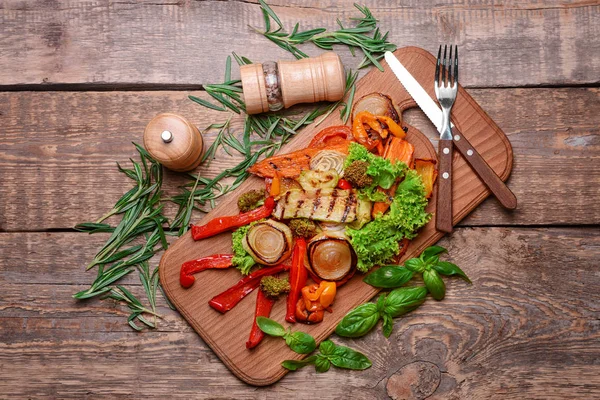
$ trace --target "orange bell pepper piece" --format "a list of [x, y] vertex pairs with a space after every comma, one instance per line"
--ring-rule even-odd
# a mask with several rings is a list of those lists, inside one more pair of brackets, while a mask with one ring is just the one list
[[271, 197], [276, 197], [280, 194], [281, 190], [281, 178], [279, 173], [277, 172], [276, 171], [272, 180], [269, 193]]
[[393, 135], [398, 138], [403, 139], [406, 137], [406, 134], [400, 125], [397, 124], [394, 120], [389, 117], [385, 116], [376, 116], [377, 120], [387, 125], [387, 130]]
[[425, 188], [426, 198], [431, 197], [433, 189], [434, 184], [437, 177], [437, 171], [435, 168], [436, 160], [415, 159], [415, 168], [416, 172], [420, 175], [423, 181]]

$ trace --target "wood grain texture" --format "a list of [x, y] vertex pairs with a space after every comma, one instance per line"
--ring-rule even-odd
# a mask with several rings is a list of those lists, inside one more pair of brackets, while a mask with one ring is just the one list
[[[222, 316], [209, 307], [208, 302], [212, 297], [224, 291], [236, 283], [241, 278], [237, 270], [207, 271], [197, 276], [194, 286], [189, 289], [183, 289], [179, 281], [181, 265], [186, 261], [211, 255], [231, 252], [231, 237], [229, 233], [194, 242], [189, 231], [168, 248], [160, 262], [160, 280], [166, 294], [179, 311], [235, 375], [246, 382], [258, 386], [269, 385], [281, 378], [288, 371], [278, 365], [286, 359], [298, 359], [306, 357], [292, 352], [281, 339], [267, 337], [261, 345], [250, 351], [245, 348], [246, 336], [230, 328], [236, 326], [249, 332], [255, 305], [250, 301], [244, 301]], [[512, 165], [512, 150], [509, 142], [502, 132], [460, 86], [452, 116], [454, 124], [460, 127], [462, 134], [470, 140], [498, 175], [505, 180], [509, 176]], [[486, 198], [489, 192], [463, 159], [455, 158], [452, 177], [452, 192], [453, 212], [450, 216], [455, 224]], [[330, 335], [339, 321], [348, 311], [372, 297], [378, 290], [362, 282], [359, 275], [338, 290], [334, 312], [321, 323], [301, 328], [312, 335], [318, 344]], [[416, 105], [410, 96], [403, 88], [384, 61], [384, 73], [374, 69], [356, 84], [356, 98], [375, 92], [386, 94], [403, 111]], [[398, 50], [394, 53], [411, 74], [425, 87], [432, 91], [435, 66], [435, 57], [421, 49], [410, 47]], [[248, 190], [264, 187], [264, 180], [253, 177], [242, 184], [238, 189], [221, 200], [220, 204], [198, 223], [203, 224], [216, 217], [232, 214], [238, 195]], [[444, 233], [436, 230], [436, 225], [433, 219], [420, 230], [418, 237], [411, 242], [403, 258], [417, 257], [426, 247], [436, 243]], [[286, 153], [306, 147], [314, 135], [324, 127], [341, 124], [339, 116], [332, 114], [324, 120], [322, 127], [308, 126], [281, 150], [280, 154]], [[414, 159], [437, 159], [434, 148], [423, 134], [409, 126], [406, 139], [415, 147]], [[283, 322], [284, 304], [280, 302], [274, 305], [272, 319]], [[435, 192], [427, 209], [431, 213], [437, 204]]]
[[[142, 87], [150, 85], [185, 86], [222, 82], [222, 64], [232, 50], [255, 61], [292, 59], [291, 55], [251, 30], [248, 25], [263, 28], [262, 16], [256, 1], [154, 1], [89, 1], [66, 2], [47, 0], [6, 1], [0, 8], [0, 24], [4, 31], [0, 43], [3, 53], [0, 63], [0, 85], [57, 84], [112, 87], [116, 85]], [[461, 49], [462, 83], [467, 87], [478, 87], [592, 84], [599, 83], [600, 60], [596, 55], [600, 50], [600, 6], [597, 1], [542, 0], [538, 1], [514, 0], [500, 3], [490, 0], [467, 3], [451, 0], [401, 1], [376, 0], [367, 3], [385, 31], [390, 30], [390, 41], [400, 46], [419, 46], [434, 52], [440, 43], [457, 43]], [[335, 29], [338, 16], [343, 22], [359, 15], [350, 2], [307, 0], [278, 0], [269, 2], [290, 31], [297, 21], [303, 29], [323, 27]], [[357, 66], [361, 57], [354, 58], [344, 48], [341, 52], [345, 66]], [[323, 51], [307, 44], [301, 48], [311, 56]]]
[[[600, 299], [598, 292], [597, 256], [600, 251], [600, 239], [595, 228], [459, 228], [439, 243], [449, 249], [449, 261], [459, 264], [474, 282], [472, 287], [458, 279], [447, 279], [447, 298], [440, 303], [429, 299], [417, 310], [396, 321], [394, 331], [389, 341], [382, 337], [380, 326], [364, 338], [353, 340], [333, 337], [334, 342], [355, 348], [368, 355], [374, 366], [365, 371], [355, 372], [333, 369], [326, 374], [317, 374], [312, 367], [288, 375], [268, 388], [250, 388], [232, 375], [184, 320], [159, 300], [159, 313], [167, 315], [157, 331], [134, 332], [124, 322], [127, 310], [113, 303], [96, 301], [77, 302], [69, 296], [80, 289], [93, 272], [83, 273], [84, 262], [95, 251], [97, 243], [82, 233], [0, 233], [0, 292], [0, 392], [6, 398], [191, 398], [219, 398], [260, 399], [275, 397], [304, 398], [310, 393], [318, 394], [320, 398], [384, 399], [395, 392], [387, 389], [396, 374], [403, 374], [413, 362], [433, 364], [441, 372], [439, 384], [431, 399], [502, 399], [515, 397], [533, 399], [600, 398], [600, 369], [596, 361], [600, 356], [600, 325], [596, 322]], [[28, 253], [26, 267], [16, 255]], [[421, 381], [405, 380], [406, 387]]]
[[[215, 122], [224, 122], [228, 114], [205, 109], [188, 100], [186, 92], [58, 92], [42, 93], [20, 92], [16, 93], [0, 93], [0, 177], [0, 231], [64, 229], [81, 222], [101, 217], [131, 186], [131, 182], [118, 172], [115, 161], [128, 166], [128, 158], [137, 156], [131, 141], [141, 143], [145, 125], [158, 113], [168, 111], [180, 113], [201, 129]], [[461, 223], [471, 225], [600, 224], [600, 203], [589, 201], [596, 195], [600, 180], [600, 114], [597, 107], [600, 88], [570, 88], [566, 89], [522, 89], [468, 90], [473, 97], [508, 136], [514, 149], [515, 165], [508, 184], [519, 199], [519, 208], [513, 212], [504, 211], [494, 199], [488, 199]], [[436, 148], [438, 135], [433, 126], [420, 111], [411, 109], [404, 113], [407, 121], [429, 137]], [[213, 176], [240, 160], [220, 152], [210, 166], [198, 169], [206, 176]], [[167, 172], [164, 181], [165, 190], [173, 195], [185, 180], [181, 175]], [[233, 130], [240, 134], [243, 120], [235, 117], [232, 121]], [[204, 135], [206, 147], [213, 143], [216, 131]], [[167, 211], [173, 216], [174, 209], [167, 203]], [[572, 171], [587, 171], [583, 175]]]

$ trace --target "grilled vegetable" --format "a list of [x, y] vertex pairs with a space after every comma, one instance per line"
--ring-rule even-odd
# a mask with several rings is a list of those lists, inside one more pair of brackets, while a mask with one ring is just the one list
[[435, 168], [436, 160], [415, 159], [415, 169], [417, 173], [421, 178], [423, 182], [425, 189], [425, 194], [426, 198], [430, 198], [432, 194], [433, 188], [434, 183], [437, 177], [437, 171]]
[[352, 247], [346, 238], [341, 236], [331, 236], [324, 234], [316, 237], [310, 241], [307, 248], [308, 258], [308, 267], [313, 273], [321, 279], [329, 281], [338, 281], [344, 278], [357, 265], [357, 257]]
[[330, 150], [339, 152], [345, 154], [348, 152], [348, 147], [351, 141], [346, 141], [342, 143], [329, 145], [327, 147], [313, 148], [306, 148], [291, 153], [274, 156], [265, 159], [255, 164], [247, 170], [248, 172], [266, 178], [274, 178], [277, 171], [281, 178], [295, 178], [299, 176], [301, 172], [310, 168], [311, 159], [318, 153], [324, 150]]
[[358, 203], [365, 200], [359, 199], [355, 191], [336, 189], [321, 189], [312, 191], [296, 190], [290, 190], [283, 196], [279, 200], [272, 215], [278, 219], [308, 218], [313, 220], [331, 222], [341, 222], [348, 223], [356, 220]]
[[239, 196], [237, 203], [239, 209], [242, 213], [250, 211], [263, 205], [266, 197], [266, 192], [263, 190], [251, 190]]
[[260, 284], [260, 288], [268, 298], [276, 299], [279, 295], [290, 292], [290, 285], [288, 279], [283, 279], [277, 278], [273, 276], [266, 276], [261, 279]]
[[242, 243], [244, 248], [256, 262], [265, 265], [276, 265], [290, 256], [292, 247], [292, 233], [288, 226], [280, 222], [268, 220], [263, 222], [259, 222], [250, 227]]
[[297, 218], [289, 221], [289, 226], [292, 231], [292, 233], [295, 237], [299, 237], [310, 238], [314, 236], [318, 233], [319, 229], [316, 223], [308, 219], [304, 218]]
[[359, 188], [363, 188], [369, 186], [373, 184], [373, 177], [367, 174], [367, 171], [370, 164], [366, 161], [360, 160], [356, 160], [351, 163], [344, 171], [344, 178], [351, 184], [355, 187]]
[[401, 119], [399, 113], [394, 106], [390, 98], [386, 95], [379, 93], [372, 93], [364, 96], [355, 103], [352, 112], [352, 119], [359, 113], [363, 111], [367, 111], [374, 115], [387, 116], [397, 123], [400, 123]]
[[310, 164], [310, 169], [317, 171], [325, 171], [334, 170], [340, 175], [342, 174], [344, 162], [346, 155], [337, 151], [329, 150], [324, 150], [319, 152], [311, 159]]
[[324, 171], [308, 170], [301, 173], [298, 179], [298, 181], [304, 190], [311, 190], [332, 188], [336, 188], [339, 178], [338, 174], [335, 169], [330, 169], [332, 170]]

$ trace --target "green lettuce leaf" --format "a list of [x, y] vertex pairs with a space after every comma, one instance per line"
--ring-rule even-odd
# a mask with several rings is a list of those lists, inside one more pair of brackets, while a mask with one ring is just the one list
[[427, 223], [432, 216], [424, 210], [428, 203], [425, 197], [425, 191], [423, 183], [419, 175], [414, 170], [406, 169], [404, 179], [398, 186], [388, 213], [376, 216], [374, 220], [368, 223], [360, 229], [347, 228], [346, 232], [357, 255], [358, 259], [357, 267], [359, 271], [365, 272], [376, 265], [383, 265], [400, 252], [399, 243], [403, 238], [413, 239], [416, 235], [416, 231]]
[[355, 161], [363, 161], [370, 163], [366, 173], [373, 178], [373, 184], [366, 188], [359, 190], [359, 193], [373, 201], [383, 201], [379, 199], [371, 198], [377, 187], [381, 187], [384, 189], [389, 189], [399, 177], [403, 176], [404, 172], [408, 169], [405, 163], [401, 162], [392, 163], [388, 160], [370, 153], [365, 147], [357, 143], [351, 143], [349, 147], [349, 152], [344, 164], [345, 168]]
[[232, 260], [232, 265], [240, 270], [243, 275], [248, 275], [252, 268], [256, 263], [246, 250], [243, 248], [242, 241], [252, 224], [243, 226], [236, 230], [232, 234], [232, 248], [234, 256]]

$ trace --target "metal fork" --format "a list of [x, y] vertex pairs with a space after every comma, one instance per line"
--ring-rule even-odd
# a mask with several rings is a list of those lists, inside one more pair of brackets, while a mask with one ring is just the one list
[[439, 169], [438, 187], [436, 211], [436, 229], [445, 232], [451, 232], [453, 225], [452, 200], [452, 161], [453, 151], [452, 128], [450, 120], [451, 110], [455, 102], [458, 90], [458, 53], [457, 46], [454, 46], [454, 55], [451, 44], [448, 58], [448, 46], [444, 45], [443, 58], [442, 55], [442, 46], [440, 45], [437, 59], [435, 77], [435, 94], [442, 109], [443, 117], [440, 133], [439, 150], [439, 158], [440, 162]]

